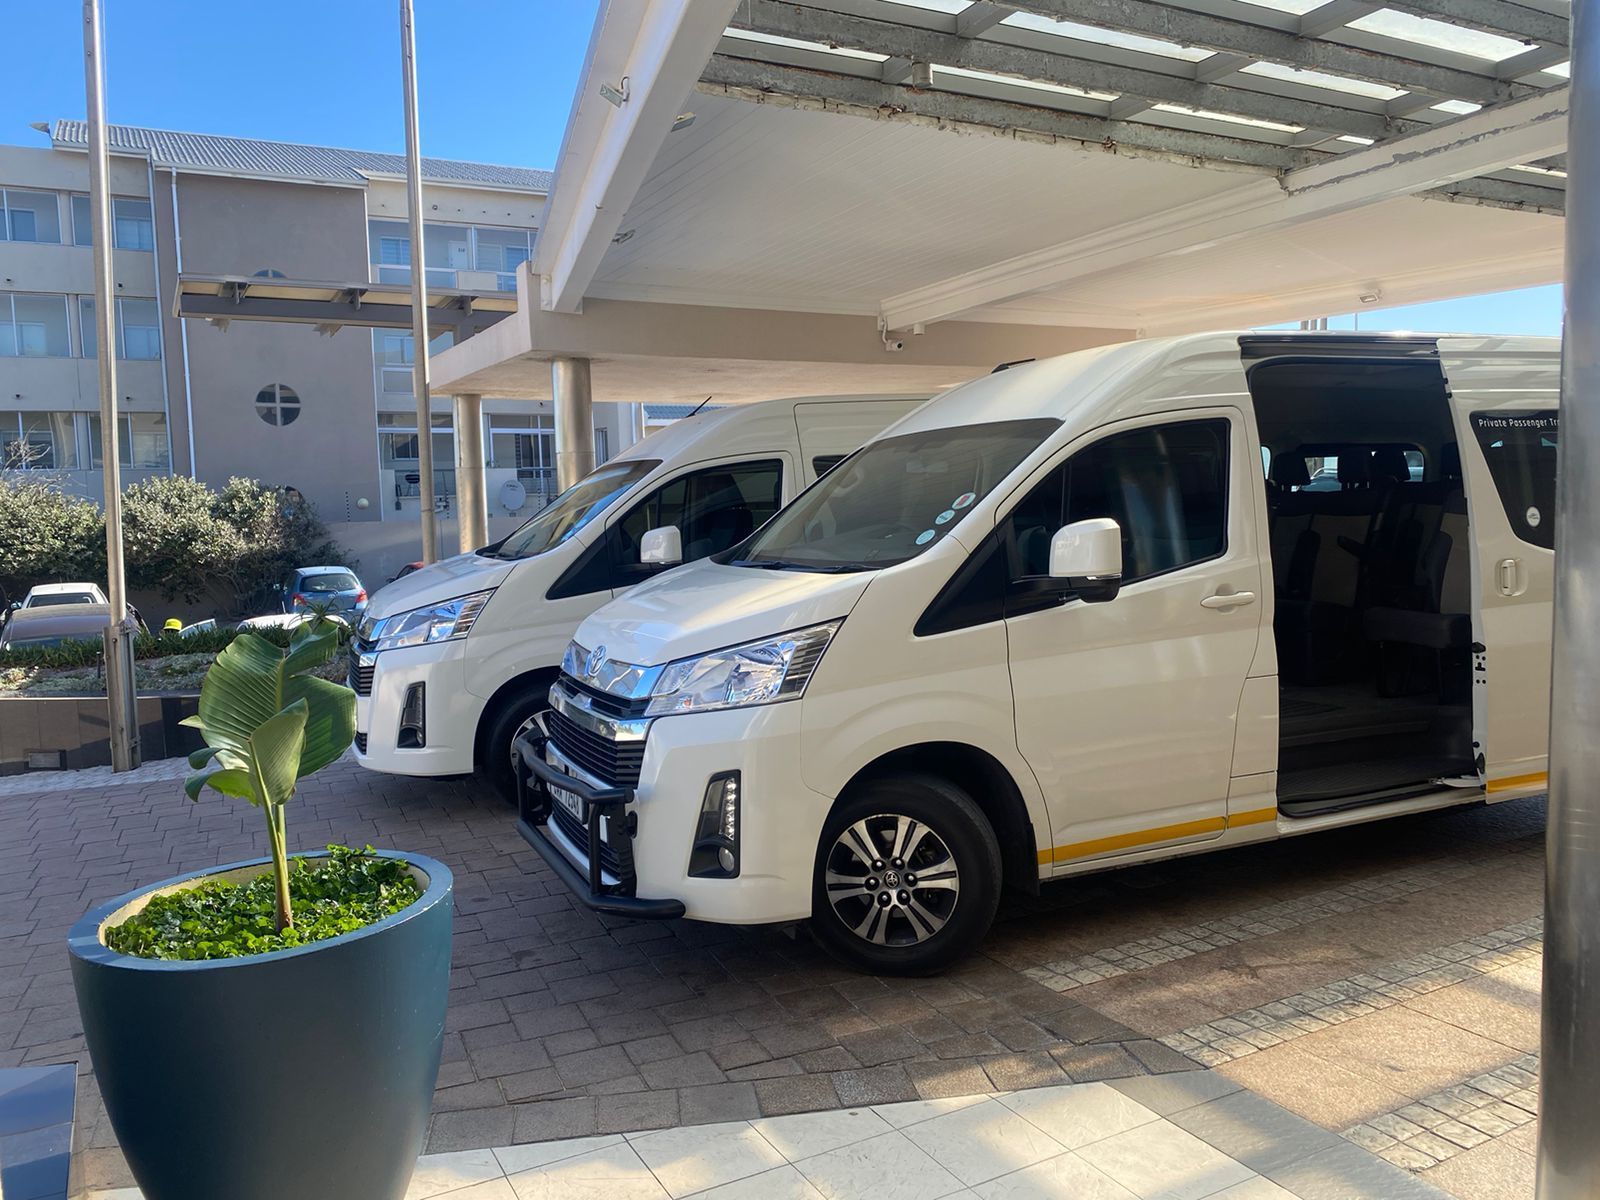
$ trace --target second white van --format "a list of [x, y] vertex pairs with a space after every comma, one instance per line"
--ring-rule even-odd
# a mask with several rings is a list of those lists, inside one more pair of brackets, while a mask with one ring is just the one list
[[1531, 338], [1216, 334], [1105, 347], [1007, 370], [948, 391], [886, 431], [738, 546], [635, 588], [586, 619], [566, 652], [543, 727], [522, 737], [521, 831], [586, 903], [601, 911], [739, 923], [808, 920], [838, 956], [877, 972], [929, 972], [974, 948], [989, 927], [1003, 883], [1032, 890], [1051, 878], [1543, 790], [1547, 756], [1559, 344]]
[[[920, 405], [926, 398], [869, 396], [790, 399], [705, 411], [659, 430], [578, 482], [508, 537], [494, 544], [409, 573], [372, 596], [352, 643], [349, 682], [357, 694], [356, 760], [370, 769], [415, 777], [477, 773], [510, 800], [515, 796], [511, 754], [513, 739], [543, 709], [564, 649], [580, 621], [602, 603], [671, 566], [724, 550], [746, 538], [799, 492], [869, 438]], [[643, 545], [646, 532], [665, 525], [678, 531], [671, 545]]]

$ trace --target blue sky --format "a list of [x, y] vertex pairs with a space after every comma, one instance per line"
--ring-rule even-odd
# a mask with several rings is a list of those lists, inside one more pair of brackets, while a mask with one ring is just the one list
[[[108, 114], [117, 123], [397, 152], [404, 150], [396, 0], [109, 0], [106, 31]], [[553, 167], [598, 0], [417, 0], [421, 141], [429, 155], [543, 168]], [[44, 145], [29, 123], [84, 115], [79, 5], [66, 0], [7, 5], [6, 80], [0, 91], [0, 143]], [[1555, 334], [1560, 331], [1561, 289], [1549, 287], [1394, 309], [1369, 311], [1330, 322], [1339, 328]]]

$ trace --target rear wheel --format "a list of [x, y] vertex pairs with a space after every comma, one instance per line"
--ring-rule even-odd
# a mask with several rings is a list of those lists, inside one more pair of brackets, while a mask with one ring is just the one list
[[870, 782], [836, 805], [825, 825], [816, 860], [811, 924], [819, 941], [836, 956], [867, 971], [885, 974], [925, 974], [939, 970], [975, 949], [994, 920], [1002, 879], [1001, 857], [995, 833], [984, 814], [963, 790], [936, 776], [902, 775]]
[[513, 749], [516, 738], [534, 726], [536, 715], [549, 709], [548, 699], [549, 685], [548, 681], [529, 685], [504, 697], [499, 701], [485, 728], [478, 750], [477, 776], [496, 790], [506, 803], [514, 806], [517, 802]]

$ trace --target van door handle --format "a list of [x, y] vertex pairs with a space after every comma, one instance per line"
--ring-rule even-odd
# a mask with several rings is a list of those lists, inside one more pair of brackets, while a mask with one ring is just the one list
[[1256, 596], [1254, 592], [1246, 591], [1218, 593], [1203, 598], [1200, 603], [1204, 607], [1211, 609], [1225, 609], [1249, 604], [1255, 602]]
[[1501, 595], [1507, 597], [1514, 597], [1520, 594], [1519, 582], [1520, 564], [1518, 560], [1513, 558], [1509, 558], [1500, 561], [1498, 565], [1499, 576], [1498, 589]]

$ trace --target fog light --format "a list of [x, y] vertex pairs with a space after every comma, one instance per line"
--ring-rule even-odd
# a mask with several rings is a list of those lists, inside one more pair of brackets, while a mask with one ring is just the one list
[[410, 685], [407, 691], [401, 712], [396, 746], [402, 749], [420, 749], [426, 746], [425, 723], [425, 686], [421, 681]]
[[688, 871], [691, 876], [734, 878], [739, 874], [740, 773], [736, 771], [717, 774], [709, 780], [704, 794]]

